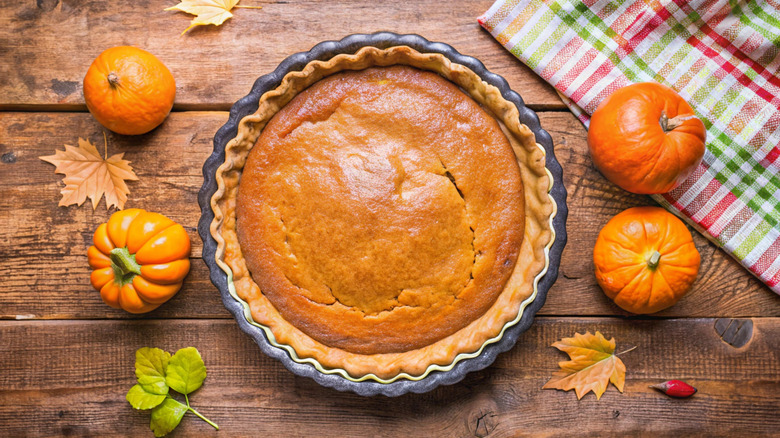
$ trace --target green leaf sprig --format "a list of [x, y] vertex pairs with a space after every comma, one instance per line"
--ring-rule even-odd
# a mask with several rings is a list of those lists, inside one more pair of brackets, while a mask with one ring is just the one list
[[[201, 387], [207, 375], [206, 368], [201, 356], [197, 349], [193, 347], [189, 347], [178, 350], [172, 357], [170, 353], [160, 349], [144, 347], [136, 351], [135, 373], [138, 383], [129, 390], [126, 396], [127, 401], [136, 409], [143, 410], [152, 409], [150, 427], [156, 437], [162, 437], [169, 433], [176, 428], [187, 411], [191, 412], [218, 430], [218, 426], [191, 407], [187, 396]], [[186, 405], [173, 398], [170, 393], [170, 388], [184, 395]]]

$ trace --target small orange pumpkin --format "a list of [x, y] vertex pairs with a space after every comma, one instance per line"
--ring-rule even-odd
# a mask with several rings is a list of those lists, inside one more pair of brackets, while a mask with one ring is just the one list
[[172, 74], [160, 60], [150, 53], [141, 49], [129, 46], [121, 46], [107, 49], [94, 60], [87, 72], [83, 84], [83, 92], [88, 109], [101, 124], [110, 130], [120, 134], [129, 135], [143, 134], [150, 131], [162, 123], [172, 108], [175, 97], [176, 86]]
[[674, 305], [690, 289], [698, 275], [700, 256], [693, 242], [691, 234], [681, 220], [660, 207], [635, 207], [624, 211], [612, 218], [601, 230], [596, 242], [593, 255], [596, 279], [608, 297], [623, 309], [633, 313], [642, 314], [654, 313]]
[[105, 303], [114, 308], [121, 308], [131, 313], [143, 313], [153, 310], [171, 298], [179, 291], [190, 268], [189, 258], [191, 247], [189, 236], [181, 225], [160, 214], [138, 209], [128, 209], [115, 212], [106, 223], [101, 224], [94, 233], [92, 246], [88, 249], [88, 262], [92, 268], [91, 283], [100, 294]]
[[641, 194], [665, 193], [676, 187], [692, 173], [702, 160], [705, 150], [706, 133], [704, 125], [695, 115], [689, 104], [670, 88], [656, 83], [638, 83], [621, 88], [602, 101], [593, 114], [590, 123], [587, 140], [592, 160], [600, 172], [610, 181], [628, 191]]

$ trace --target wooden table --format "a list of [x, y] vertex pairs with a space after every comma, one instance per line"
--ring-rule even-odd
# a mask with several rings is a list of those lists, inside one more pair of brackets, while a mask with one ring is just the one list
[[[174, 435], [263, 436], [471, 436], [647, 434], [767, 435], [780, 434], [780, 298], [715, 246], [694, 232], [703, 263], [695, 288], [676, 306], [649, 317], [630, 316], [610, 302], [595, 283], [591, 256], [597, 233], [610, 217], [628, 207], [653, 204], [648, 197], [629, 194], [609, 183], [595, 170], [587, 154], [585, 129], [566, 109], [553, 90], [479, 28], [475, 18], [489, 7], [492, 0], [415, 0], [393, 3], [244, 0], [243, 4], [263, 5], [263, 10], [236, 10], [236, 16], [220, 27], [199, 28], [179, 37], [190, 16], [163, 11], [173, 0], [78, 1], [74, 0], [0, 0], [0, 320], [0, 436], [97, 435], [151, 436], [148, 412], [134, 411], [125, 400], [125, 393], [134, 383], [133, 366], [135, 349], [148, 345], [171, 350], [195, 345], [202, 353], [210, 374], [204, 386], [190, 398], [194, 406], [221, 426], [219, 433], [188, 414]], [[254, 80], [292, 53], [307, 50], [319, 41], [381, 30], [419, 34], [481, 59], [491, 71], [502, 74], [540, 116], [543, 127], [552, 135], [569, 195], [568, 242], [558, 279], [531, 329], [489, 368], [469, 375], [460, 383], [418, 395], [365, 398], [320, 387], [314, 381], [291, 374], [280, 363], [263, 355], [224, 308], [200, 255], [198, 192], [202, 183], [201, 165], [211, 152], [213, 134], [227, 119], [229, 106], [248, 92]], [[80, 84], [90, 63], [105, 47], [133, 44], [157, 54], [178, 80], [174, 111], [161, 127], [137, 138], [108, 134], [109, 153], [125, 152], [141, 180], [131, 183], [128, 205], [162, 212], [186, 226], [194, 244], [192, 270], [181, 293], [157, 310], [139, 317], [108, 308], [89, 284], [86, 251], [95, 228], [109, 216], [104, 206], [57, 207], [62, 180], [40, 157], [84, 137], [102, 145], [103, 129], [86, 110]], [[624, 394], [610, 387], [599, 402], [591, 393], [578, 402], [574, 393], [540, 389], [565, 356], [549, 345], [560, 338], [595, 329], [618, 340], [618, 349], [638, 347], [622, 357], [628, 369]], [[685, 379], [700, 390], [691, 400], [671, 399], [647, 387], [669, 379]]]

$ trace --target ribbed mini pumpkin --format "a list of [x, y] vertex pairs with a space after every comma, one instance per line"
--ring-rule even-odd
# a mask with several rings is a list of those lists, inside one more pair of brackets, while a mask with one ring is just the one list
[[596, 279], [608, 297], [624, 310], [639, 314], [655, 313], [676, 304], [692, 286], [697, 276], [700, 263], [700, 256], [694, 244], [691, 234], [681, 220], [660, 207], [635, 207], [624, 211], [612, 218], [600, 231], [593, 253]]
[[189, 258], [191, 247], [189, 236], [181, 225], [160, 214], [138, 209], [126, 209], [112, 214], [107, 223], [101, 224], [94, 233], [92, 246], [88, 249], [88, 262], [92, 268], [91, 283], [100, 294], [105, 303], [114, 308], [120, 308], [132, 313], [144, 313], [155, 309], [175, 295], [180, 289], [190, 268]]

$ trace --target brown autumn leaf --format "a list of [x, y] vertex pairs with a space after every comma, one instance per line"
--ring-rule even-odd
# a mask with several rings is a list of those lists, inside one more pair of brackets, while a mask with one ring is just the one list
[[237, 5], [240, 0], [181, 0], [181, 2], [175, 6], [164, 9], [165, 11], [176, 10], [184, 12], [196, 16], [191, 22], [189, 27], [182, 32], [182, 35], [194, 27], [200, 25], [213, 25], [218, 26], [234, 15], [230, 12], [234, 7], [239, 8], [260, 9], [263, 7], [257, 6], [241, 6]]
[[117, 205], [118, 209], [123, 209], [129, 193], [125, 180], [138, 180], [128, 160], [122, 160], [124, 153], [116, 154], [104, 159], [93, 144], [86, 139], [78, 138], [78, 147], [65, 144], [65, 151], [56, 150], [54, 155], [38, 157], [41, 159], [56, 166], [55, 172], [65, 174], [63, 181], [65, 185], [61, 192], [62, 196], [58, 206], [68, 206], [74, 204], [82, 205], [88, 196], [95, 210], [101, 198], [105, 193], [107, 209]]
[[577, 333], [571, 338], [565, 338], [551, 345], [570, 355], [570, 360], [559, 362], [560, 370], [554, 372], [552, 378], [544, 385], [542, 389], [555, 389], [567, 391], [574, 389], [579, 400], [590, 391], [594, 392], [599, 400], [611, 381], [620, 392], [623, 392], [626, 368], [622, 361], [614, 354], [615, 346], [615, 339], [608, 340], [597, 330], [595, 336], [588, 331], [585, 335]]

